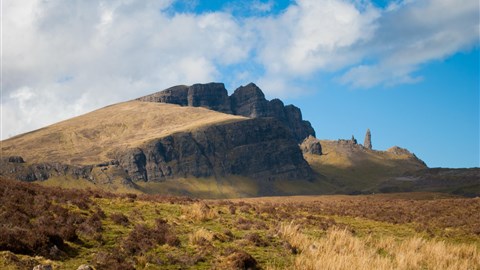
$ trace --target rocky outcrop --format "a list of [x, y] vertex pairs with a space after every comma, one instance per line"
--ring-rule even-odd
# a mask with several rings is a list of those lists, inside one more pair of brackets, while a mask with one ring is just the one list
[[87, 179], [91, 179], [91, 173], [93, 166], [77, 166], [58, 163], [48, 163], [28, 164], [24, 162], [11, 162], [9, 158], [7, 159], [0, 160], [0, 175], [18, 179], [19, 180], [29, 182], [46, 180], [52, 177], [59, 176], [71, 176], [77, 179], [82, 178]]
[[185, 106], [203, 107], [220, 112], [244, 116], [252, 118], [272, 117], [278, 120], [289, 129], [292, 135], [298, 143], [302, 142], [305, 138], [311, 135], [315, 136], [315, 132], [310, 123], [302, 119], [302, 115], [300, 109], [292, 105], [285, 106], [281, 100], [275, 99], [268, 101], [261, 89], [252, 83], [237, 88], [231, 96], [228, 95], [223, 83], [210, 83], [206, 84], [195, 84], [189, 87], [185, 86], [175, 86], [151, 95], [145, 96], [137, 99], [141, 101], [170, 103]]
[[398, 156], [402, 156], [408, 158], [412, 160], [414, 160], [420, 164], [422, 164], [426, 169], [427, 167], [427, 165], [413, 153], [412, 153], [408, 150], [407, 149], [396, 146], [394, 146], [386, 150], [386, 152], [391, 153]]
[[195, 84], [189, 87], [184, 85], [175, 86], [159, 92], [139, 98], [137, 100], [149, 102], [155, 102], [175, 104], [183, 106], [204, 107], [217, 111], [227, 113], [231, 113], [230, 99], [223, 83], [210, 83], [206, 84]]
[[367, 129], [364, 141], [364, 147], [368, 149], [372, 149], [371, 134], [370, 129]]
[[293, 135], [298, 142], [300, 142], [310, 135], [315, 136], [315, 132], [310, 123], [302, 119], [301, 109], [293, 105], [289, 105], [285, 106], [282, 101], [278, 99], [274, 99], [270, 101], [266, 100], [262, 90], [252, 83], [251, 83], [246, 86], [242, 86], [236, 89], [229, 99], [231, 99], [232, 111], [235, 115], [240, 115], [253, 118], [262, 117], [273, 117], [277, 119], [290, 129]]
[[211, 83], [207, 84], [194, 84], [188, 88], [188, 106], [197, 107], [205, 107], [217, 111], [225, 113], [231, 113], [230, 99], [226, 90], [223, 83]]
[[162, 181], [168, 179], [190, 177], [220, 177], [228, 175], [240, 175], [260, 180], [289, 179], [308, 179], [312, 177], [312, 171], [304, 159], [298, 146], [284, 126], [274, 119], [268, 118], [257, 118], [226, 124], [206, 127], [190, 132], [181, 132], [162, 138], [154, 140], [139, 148], [128, 150], [119, 162], [133, 181]]
[[27, 182], [42, 181], [57, 177], [62, 178], [79, 179], [83, 179], [95, 184], [111, 184], [114, 179], [119, 179], [121, 184], [128, 187], [134, 187], [134, 184], [129, 177], [119, 165], [119, 162], [114, 160], [94, 165], [76, 165], [64, 164], [56, 162], [32, 163], [32, 164], [24, 162], [23, 163], [11, 162], [10, 162], [8, 158], [0, 160], [0, 176]]
[[401, 155], [414, 156], [414, 154], [407, 150], [407, 149], [396, 146], [394, 146], [388, 149], [387, 148], [387, 152], [392, 153], [396, 155]]
[[182, 85], [174, 86], [159, 92], [136, 99], [138, 100], [148, 102], [153, 102], [166, 103], [175, 104], [183, 106], [188, 106], [188, 86]]
[[8, 162], [13, 163], [25, 163], [24, 159], [20, 156], [11, 156], [7, 158]]
[[357, 144], [357, 140], [355, 138], [353, 134], [350, 141], [350, 142], [355, 145]]
[[322, 149], [321, 145], [320, 140], [319, 140], [312, 136], [309, 136], [304, 140], [300, 146], [301, 149], [304, 154], [309, 154], [322, 155]]

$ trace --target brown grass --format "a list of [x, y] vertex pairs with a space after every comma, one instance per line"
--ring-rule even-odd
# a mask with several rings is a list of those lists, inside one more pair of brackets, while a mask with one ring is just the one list
[[210, 244], [214, 239], [215, 235], [210, 231], [203, 228], [201, 228], [190, 234], [189, 238], [189, 242], [193, 245], [197, 245], [201, 246]]
[[448, 237], [458, 232], [480, 235], [480, 198], [451, 198], [444, 194], [426, 193], [406, 193], [402, 194], [385, 194], [362, 196], [333, 195], [329, 196], [308, 196], [272, 197], [242, 199], [241, 202], [270, 204], [282, 206], [275, 212], [279, 213], [282, 209], [288, 213], [306, 212], [312, 215], [332, 215], [348, 217], [356, 217], [394, 224], [411, 224], [419, 231], [427, 231], [429, 234]]
[[240, 121], [247, 118], [217, 112], [198, 107], [185, 107], [169, 104], [133, 101], [113, 105], [37, 130], [2, 141], [2, 156], [20, 155], [28, 162], [58, 162], [70, 164], [95, 164], [111, 160], [115, 153], [125, 148], [135, 147], [150, 140], [163, 137], [176, 132], [190, 130], [205, 126], [232, 121]]
[[396, 194], [369, 196], [332, 196], [288, 197], [206, 201], [155, 195], [116, 194], [89, 190], [65, 190], [0, 179], [0, 269], [32, 269], [33, 264], [45, 264], [49, 258], [55, 269], [77, 269], [79, 265], [88, 263], [99, 269], [328, 269], [478, 269], [480, 247], [479, 220], [480, 199], [448, 198], [434, 194]]
[[301, 270], [328, 269], [441, 269], [477, 269], [480, 265], [480, 254], [474, 245], [454, 245], [439, 241], [413, 237], [398, 241], [392, 238], [387, 238], [376, 240], [371, 238], [363, 239], [354, 236], [346, 230], [334, 228], [327, 231], [326, 236], [319, 239], [313, 240], [302, 233], [298, 225], [291, 224], [282, 224], [278, 233], [301, 253], [295, 258], [294, 268]]
[[214, 212], [208, 204], [202, 201], [201, 202], [197, 202], [190, 205], [185, 206], [184, 210], [185, 214], [187, 217], [196, 221], [206, 221], [214, 218], [217, 217], [217, 213]]

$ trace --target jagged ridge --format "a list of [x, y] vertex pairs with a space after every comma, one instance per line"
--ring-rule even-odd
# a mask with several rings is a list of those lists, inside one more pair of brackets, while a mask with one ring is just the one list
[[209, 83], [207, 84], [195, 84], [191, 86], [179, 85], [167, 89], [153, 94], [138, 98], [137, 100], [149, 102], [156, 102], [176, 104], [181, 106], [204, 107], [213, 110], [225, 113], [244, 116], [252, 118], [268, 117], [272, 117], [277, 119], [286, 126], [298, 143], [302, 142], [309, 135], [315, 136], [315, 132], [309, 121], [303, 120], [301, 112], [299, 108], [293, 105], [289, 105], [285, 106], [281, 100], [275, 99], [268, 101], [260, 88], [253, 83], [237, 88], [230, 97], [223, 83]]

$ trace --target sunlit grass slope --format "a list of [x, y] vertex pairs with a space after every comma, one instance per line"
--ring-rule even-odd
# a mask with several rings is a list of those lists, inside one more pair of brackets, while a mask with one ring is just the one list
[[130, 101], [113, 105], [37, 130], [10, 138], [2, 142], [2, 156], [20, 155], [28, 162], [32, 163], [45, 162], [60, 162], [66, 164], [95, 164], [113, 159], [111, 155], [118, 149], [134, 147], [153, 139], [163, 137], [175, 132], [191, 130], [205, 126], [233, 121], [240, 121], [247, 118], [217, 112], [197, 107], [185, 107], [169, 104], [134, 101]]
[[347, 193], [354, 192], [362, 192], [375, 191], [376, 186], [382, 182], [392, 177], [401, 175], [406, 172], [413, 171], [426, 168], [425, 164], [412, 155], [407, 153], [400, 153], [392, 151], [378, 151], [366, 149], [358, 145], [339, 144], [335, 141], [321, 140], [322, 149], [323, 155], [318, 155], [304, 154], [305, 158], [315, 172], [326, 177], [324, 181], [338, 187], [338, 191]]

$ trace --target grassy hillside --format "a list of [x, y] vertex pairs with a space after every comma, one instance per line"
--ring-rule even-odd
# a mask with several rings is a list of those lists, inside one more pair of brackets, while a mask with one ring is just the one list
[[457, 198], [439, 194], [425, 193], [360, 196], [322, 196], [280, 197], [232, 200], [195, 200], [177, 197], [127, 194], [121, 195], [97, 191], [64, 190], [0, 179], [0, 258], [0, 269], [31, 269], [37, 264], [50, 265], [55, 269], [76, 269], [83, 263], [101, 269], [476, 269], [480, 264], [479, 199]]
[[312, 181], [304, 180], [278, 180], [271, 182], [264, 182], [241, 176], [230, 176], [222, 178], [216, 178], [212, 177], [204, 178], [189, 178], [171, 179], [159, 182], [136, 182], [134, 188], [130, 188], [122, 184], [121, 180], [113, 178], [103, 184], [100, 180], [95, 184], [85, 179], [75, 179], [71, 177], [53, 177], [47, 180], [36, 182], [40, 185], [48, 187], [58, 187], [72, 189], [88, 189], [118, 193], [155, 194], [162, 195], [185, 196], [194, 198], [211, 199], [245, 198], [252, 197], [257, 197], [262, 194], [289, 195], [307, 194], [311, 195], [320, 194], [331, 194], [335, 192], [337, 188], [328, 183], [317, 180]]
[[396, 151], [394, 147], [389, 151], [378, 151], [366, 149], [359, 145], [355, 145], [348, 143], [348, 141], [341, 142], [337, 141], [321, 140], [322, 149], [323, 155], [319, 155], [305, 154], [304, 157], [313, 169], [319, 174], [325, 176], [320, 180], [336, 187], [337, 191], [343, 193], [370, 192], [376, 192], [379, 184], [393, 177], [399, 176], [406, 172], [415, 171], [427, 168], [424, 163], [408, 152]]
[[217, 112], [197, 107], [183, 107], [176, 105], [148, 102], [130, 101], [110, 106], [37, 130], [2, 141], [1, 151], [3, 156], [16, 155], [22, 156], [29, 163], [47, 162], [60, 162], [66, 164], [95, 164], [110, 160], [117, 149], [134, 147], [153, 139], [163, 137], [178, 131], [186, 131], [209, 125], [234, 121], [240, 121], [247, 118]]

